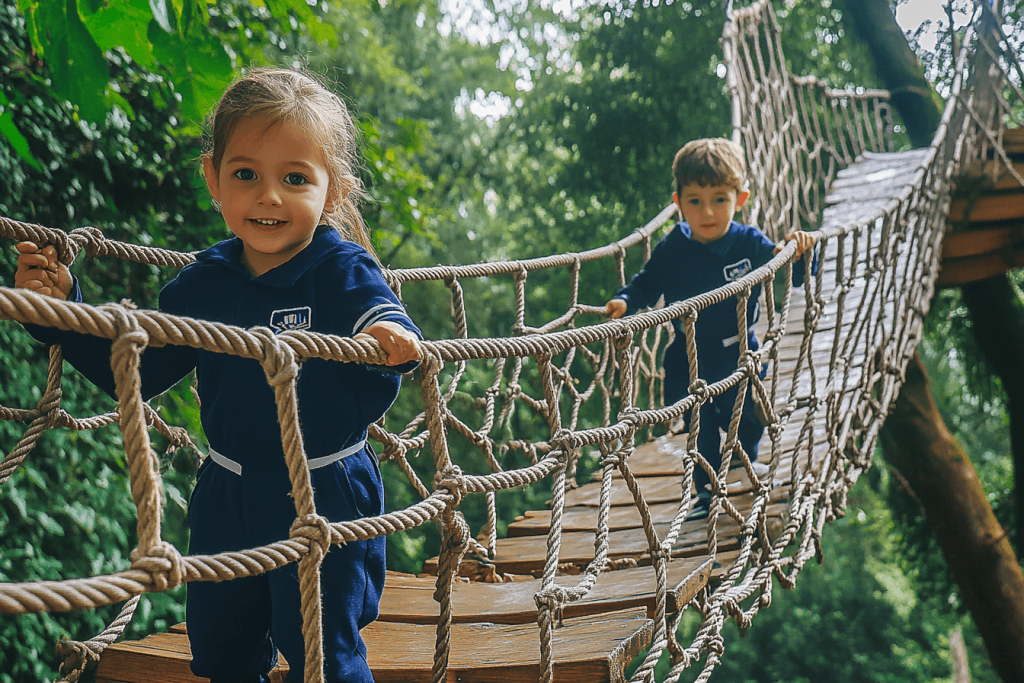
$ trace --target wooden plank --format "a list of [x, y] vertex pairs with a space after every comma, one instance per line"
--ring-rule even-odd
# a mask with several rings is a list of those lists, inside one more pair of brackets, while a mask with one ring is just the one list
[[[603, 616], [568, 619], [554, 632], [555, 680], [622, 682], [625, 665], [652, 641], [653, 624], [643, 607], [609, 613]], [[470, 683], [506, 683], [536, 681], [539, 676], [539, 630], [536, 623], [515, 625], [487, 624], [457, 624], [452, 627], [451, 651], [447, 681]], [[191, 657], [186, 634], [165, 632], [134, 643], [118, 643], [109, 647], [101, 659], [97, 675], [97, 683], [199, 683], [208, 679], [194, 677], [187, 667]], [[428, 683], [431, 679], [436, 631], [435, 626], [376, 622], [363, 630], [371, 670], [378, 681], [392, 683]], [[140, 647], [148, 639], [151, 646]]]
[[981, 255], [1012, 248], [1024, 241], [1024, 220], [1018, 224], [996, 228], [969, 230], [946, 234], [943, 241], [942, 260]]
[[1024, 267], [1024, 247], [1019, 247], [1006, 252], [977, 256], [960, 259], [952, 259], [943, 261], [937, 282], [938, 286], [942, 287], [959, 285], [995, 276], [1015, 268]]
[[[980, 179], [984, 180], [999, 179], [994, 183], [988, 187], [995, 190], [1016, 189], [1021, 187], [1019, 181], [1012, 175], [1008, 171], [1005, 164], [1001, 159], [997, 161], [976, 162], [970, 166], [965, 175], [976, 180]], [[1012, 164], [1014, 170], [1024, 178], [1024, 162], [1016, 162]]]
[[1024, 156], [1024, 127], [1018, 127], [1016, 128], [1007, 128], [1003, 130], [1003, 141], [1004, 151], [1009, 155], [1019, 155]]
[[[197, 683], [210, 680], [194, 676], [189, 668], [191, 654], [184, 624], [174, 625], [167, 633], [159, 633], [148, 636], [139, 641], [127, 641], [112, 644], [103, 652], [96, 673], [96, 683]], [[284, 658], [280, 655], [278, 664], [270, 674], [271, 683], [282, 683], [290, 668]]]
[[[534, 596], [541, 586], [539, 579], [501, 583], [455, 583], [453, 600], [453, 622], [458, 623], [485, 622], [507, 624], [536, 623], [537, 611]], [[602, 573], [592, 589], [583, 599], [567, 604], [562, 612], [565, 617], [583, 617], [636, 607], [646, 607], [649, 617], [654, 618], [656, 579], [652, 567], [636, 567]], [[433, 598], [435, 579], [427, 577], [415, 577], [419, 585], [386, 586], [380, 605], [380, 621], [398, 623], [437, 624], [439, 605]], [[670, 562], [668, 570], [669, 611], [688, 602], [705, 585], [710, 574], [712, 559], [705, 557], [695, 557]], [[556, 577], [556, 584], [566, 587], [576, 586], [582, 578], [576, 574]]]
[[[530, 511], [508, 527], [508, 537], [547, 535], [550, 526], [551, 510], [544, 511]], [[574, 506], [564, 509], [562, 520], [562, 531], [596, 531], [597, 523], [597, 509], [589, 506]], [[633, 505], [613, 506], [609, 512], [609, 529], [615, 531], [642, 527], [639, 510]], [[652, 518], [659, 521], [671, 520], [678, 511], [679, 502], [650, 505]], [[753, 497], [750, 493], [729, 497], [735, 506], [742, 511], [749, 510]], [[771, 502], [779, 502], [788, 499], [789, 488], [775, 488], [770, 495]]]
[[[515, 574], [530, 574], [543, 568], [546, 556], [547, 536], [524, 536], [497, 540], [496, 555], [491, 560], [498, 572]], [[571, 563], [582, 566], [590, 562], [594, 557], [595, 534], [591, 532], [566, 532], [561, 535], [559, 563]], [[627, 557], [637, 559], [645, 555], [649, 549], [645, 534], [639, 528], [609, 532], [609, 556], [614, 559]], [[692, 557], [706, 552], [707, 528], [707, 519], [683, 523], [677, 544], [672, 553], [673, 557]], [[724, 515], [718, 520], [719, 547], [724, 550], [738, 546], [739, 527], [731, 517]], [[434, 557], [424, 562], [423, 571], [429, 574], [436, 574], [438, 558]], [[666, 523], [654, 525], [656, 531], [662, 539], [670, 526]], [[785, 506], [771, 506], [768, 514], [779, 515], [785, 514]]]
[[1024, 219], [1024, 188], [1019, 192], [1004, 192], [997, 194], [989, 194], [978, 197], [972, 207], [966, 199], [961, 199], [951, 202], [948, 215], [950, 221], [978, 223], [979, 222]]

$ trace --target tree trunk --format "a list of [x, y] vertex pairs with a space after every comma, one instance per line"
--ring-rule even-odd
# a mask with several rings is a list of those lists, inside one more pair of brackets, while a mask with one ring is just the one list
[[868, 47], [872, 55], [878, 75], [891, 93], [892, 103], [902, 117], [912, 143], [917, 148], [929, 145], [941, 119], [942, 102], [925, 76], [923, 66], [909, 45], [901, 28], [895, 20], [889, 0], [843, 0], [843, 21]]
[[1024, 507], [1020, 500], [1020, 492], [1024, 490], [1024, 305], [1006, 274], [963, 285], [962, 295], [971, 317], [973, 334], [984, 355], [988, 366], [1000, 379], [1006, 398], [1007, 411], [1010, 419], [1010, 436], [1014, 467], [1014, 480], [1016, 511], [1016, 529], [1018, 536], [1024, 528]]
[[944, 424], [929, 390], [924, 368], [916, 354], [908, 366], [901, 393], [880, 434], [887, 461], [898, 471], [922, 506], [945, 558], [979, 629], [996, 672], [1007, 683], [1024, 681], [1024, 577], [1005, 532], [996, 520], [973, 466]]

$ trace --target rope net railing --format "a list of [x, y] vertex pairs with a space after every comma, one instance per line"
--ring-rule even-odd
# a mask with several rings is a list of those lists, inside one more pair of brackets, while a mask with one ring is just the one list
[[[128, 568], [110, 575], [27, 583], [0, 583], [0, 612], [12, 614], [81, 609], [126, 602], [114, 624], [92, 640], [64, 645], [66, 680], [76, 680], [121, 633], [142, 593], [164, 591], [186, 582], [229, 580], [298, 563], [306, 651], [304, 681], [322, 681], [319, 566], [330, 545], [402, 532], [437, 520], [442, 532], [435, 593], [439, 613], [432, 680], [445, 681], [452, 641], [453, 585], [466, 553], [493, 558], [497, 541], [496, 493], [550, 481], [551, 520], [536, 600], [542, 682], [553, 680], [555, 658], [552, 643], [564, 606], [585, 597], [602, 574], [623, 564], [609, 557], [612, 489], [626, 486], [640, 517], [648, 551], [637, 561], [652, 565], [656, 579], [653, 641], [632, 680], [653, 680], [654, 667], [667, 650], [671, 663], [668, 681], [703, 660], [699, 681], [708, 680], [723, 655], [723, 626], [732, 618], [743, 628], [772, 600], [773, 578], [790, 588], [806, 562], [819, 554], [824, 524], [842, 514], [848, 490], [870, 463], [877, 435], [917, 341], [934, 286], [950, 184], [965, 156], [999, 149], [1002, 117], [1024, 100], [991, 106], [985, 91], [1007, 99], [997, 41], [978, 91], [969, 88], [980, 77], [962, 56], [942, 125], [930, 148], [901, 156], [911, 180], [867, 201], [826, 206], [825, 193], [877, 182], [888, 170], [876, 151], [891, 148], [889, 111], [882, 92], [838, 93], [811, 79], [788, 77], [769, 1], [730, 11], [724, 41], [737, 135], [746, 144], [756, 205], [750, 215], [775, 237], [805, 225], [820, 229], [820, 267], [799, 291], [791, 287], [795, 247], [789, 244], [767, 265], [717, 291], [618, 320], [577, 325], [604, 308], [579, 301], [581, 272], [591, 264], [610, 263], [618, 284], [625, 283], [625, 260], [631, 249], [649, 257], [653, 238], [674, 213], [671, 205], [631, 236], [600, 249], [517, 261], [385, 271], [394, 291], [438, 281], [450, 291], [454, 338], [424, 341], [419, 383], [402, 390], [421, 394], [421, 412], [396, 431], [374, 424], [369, 435], [382, 445], [381, 459], [400, 467], [421, 499], [408, 507], [375, 517], [331, 524], [316, 512], [299, 422], [296, 383], [303, 359], [380, 363], [376, 343], [295, 330], [275, 335], [268, 328], [243, 329], [114, 304], [95, 306], [60, 301], [23, 290], [0, 288], [0, 317], [112, 339], [118, 409], [107, 415], [76, 417], [61, 408], [62, 357], [60, 347], [51, 347], [46, 387], [35, 407], [0, 407], [0, 417], [29, 424], [0, 466], [0, 485], [18, 485], [12, 477], [49, 428], [91, 429], [116, 423], [123, 434], [139, 536]], [[161, 478], [149, 439], [154, 428], [176, 446], [190, 443], [187, 431], [167, 424], [140, 397], [139, 358], [146, 345], [185, 345], [258, 361], [274, 391], [297, 516], [288, 538], [266, 546], [210, 556], [183, 556], [161, 536]], [[713, 497], [707, 528], [707, 555], [716, 556], [722, 527], [729, 519], [739, 528], [738, 547], [716, 587], [704, 590], [687, 605], [703, 617], [696, 634], [685, 644], [676, 638], [683, 612], [667, 612], [667, 571], [692, 503], [693, 473], [698, 466], [708, 471]], [[689, 413], [691, 426], [680, 458], [680, 503], [668, 524], [656, 519], [629, 462], [639, 443], [678, 424]], [[600, 500], [595, 509], [594, 559], [579, 569], [576, 585], [556, 584], [566, 497], [583, 457], [600, 461]], [[107, 240], [95, 227], [63, 232], [0, 218], [0, 237], [55, 245], [65, 264], [81, 253], [178, 268], [194, 260], [187, 254]], [[712, 382], [702, 373], [696, 333], [709, 306], [734, 304], [740, 333], [739, 363], [731, 376]], [[506, 279], [515, 299], [513, 337], [471, 337], [464, 285], [476, 278]], [[672, 338], [672, 320], [681, 320], [689, 343], [690, 394], [673, 405], [662, 406], [660, 353]], [[739, 387], [717, 471], [697, 447], [700, 407], [734, 387]], [[747, 386], [766, 424], [767, 477], [758, 478], [736, 435]], [[531, 273], [556, 273], [569, 283], [565, 313], [539, 322], [529, 309]], [[747, 304], [753, 287], [766, 282], [760, 350], [747, 348]], [[735, 457], [753, 482], [752, 506], [741, 513], [725, 481]], [[769, 530], [767, 507], [777, 480], [791, 487], [784, 528]], [[488, 515], [481, 529], [473, 530], [458, 508], [466, 496], [482, 496]], [[858, 157], [878, 161], [878, 170], [845, 179], [839, 171]]]
[[847, 166], [866, 151], [880, 152], [893, 150], [893, 123], [888, 91], [866, 89], [836, 90], [813, 76], [793, 76], [788, 72], [781, 45], [782, 29], [770, 2], [759, 2], [735, 11], [729, 6], [733, 21], [727, 22], [723, 36], [724, 61], [730, 66], [727, 77], [732, 100], [733, 140], [745, 146], [752, 197], [745, 217], [751, 225], [758, 225], [767, 236], [778, 241], [792, 230], [813, 228], [819, 225], [824, 199], [838, 170]]

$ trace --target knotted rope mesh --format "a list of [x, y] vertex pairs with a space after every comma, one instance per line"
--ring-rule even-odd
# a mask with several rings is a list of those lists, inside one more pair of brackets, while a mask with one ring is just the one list
[[[599, 249], [519, 261], [385, 271], [395, 292], [432, 280], [450, 290], [455, 338], [424, 342], [420, 384], [423, 411], [397, 432], [371, 425], [371, 433], [422, 499], [401, 511], [333, 524], [316, 513], [299, 425], [295, 386], [302, 359], [380, 363], [376, 343], [301, 331], [248, 330], [115, 305], [97, 307], [60, 301], [23, 290], [0, 288], [0, 317], [112, 338], [118, 405], [116, 413], [78, 419], [61, 409], [61, 352], [52, 347], [46, 389], [34, 408], [1, 407], [0, 418], [30, 423], [0, 467], [0, 486], [8, 481], [48, 428], [90, 429], [117, 422], [124, 438], [140, 538], [129, 568], [111, 575], [0, 586], [0, 611], [12, 614], [80, 609], [128, 601], [113, 625], [91, 641], [63, 645], [68, 680], [75, 680], [121, 632], [142, 593], [166, 590], [184, 582], [250, 577], [298, 561], [306, 652], [305, 681], [323, 680], [318, 567], [329, 545], [404, 531], [438, 519], [443, 530], [435, 597], [440, 605], [432, 680], [445, 680], [452, 646], [452, 586], [466, 552], [494, 557], [496, 542], [495, 493], [550, 480], [552, 504], [546, 556], [535, 598], [540, 636], [540, 679], [552, 681], [557, 654], [552, 645], [563, 607], [586, 596], [602, 574], [624, 563], [609, 556], [609, 513], [614, 486], [626, 486], [639, 514], [648, 551], [634, 561], [653, 564], [657, 583], [654, 638], [633, 680], [652, 680], [655, 665], [667, 649], [671, 663], [668, 681], [703, 659], [698, 681], [707, 680], [723, 655], [723, 625], [731, 617], [743, 628], [772, 600], [773, 577], [789, 588], [806, 562], [819, 554], [824, 524], [842, 514], [848, 490], [870, 463], [879, 428], [920, 336], [921, 319], [931, 299], [951, 181], [963, 159], [991, 153], [1002, 160], [1002, 121], [1024, 98], [1003, 76], [1012, 66], [990, 28], [973, 67], [962, 57], [940, 130], [929, 149], [891, 155], [891, 122], [885, 92], [837, 92], [812, 79], [787, 75], [771, 4], [766, 0], [729, 13], [723, 42], [733, 102], [735, 137], [745, 143], [754, 187], [750, 218], [774, 237], [808, 226], [820, 232], [820, 267], [800, 291], [792, 288], [793, 245], [785, 247], [770, 263], [721, 289], [616, 321], [593, 322], [603, 308], [578, 301], [581, 274], [589, 264], [612, 260], [619, 284], [624, 283], [626, 252], [639, 249], [647, 259], [656, 234], [673, 215], [672, 205], [626, 239]], [[138, 355], [151, 343], [185, 345], [257, 360], [274, 390], [297, 515], [289, 537], [271, 545], [212, 556], [182, 556], [160, 536], [161, 484], [148, 435], [152, 427], [177, 444], [189, 443], [185, 431], [166, 424], [139, 396]], [[707, 554], [715, 556], [727, 522], [737, 546], [716, 587], [701, 592], [689, 605], [703, 616], [701, 625], [688, 644], [676, 640], [682, 612], [667, 612], [667, 570], [689, 512], [695, 467], [707, 469], [714, 498], [706, 526]], [[565, 500], [583, 456], [600, 458], [600, 497], [594, 512], [594, 555], [573, 586], [556, 584]], [[678, 423], [689, 412], [691, 424], [680, 458], [680, 502], [667, 526], [657, 521], [629, 461], [639, 444]], [[64, 232], [0, 218], [0, 236], [55, 245], [67, 264], [80, 252], [175, 268], [192, 262], [192, 255], [109, 241], [94, 227]], [[717, 382], [703, 378], [695, 333], [706, 308], [734, 297], [741, 340], [736, 372]], [[515, 299], [512, 337], [473, 338], [467, 319], [464, 282], [484, 278], [510, 280]], [[680, 319], [689, 344], [691, 390], [684, 400], [662, 407], [660, 355]], [[719, 470], [697, 448], [700, 406], [739, 386]], [[532, 325], [527, 296], [531, 272], [559, 272], [569, 283], [565, 314]], [[769, 462], [769, 476], [758, 478], [736, 437], [747, 385], [767, 426], [760, 453]], [[753, 484], [751, 508], [741, 513], [725, 482], [731, 459], [739, 459]], [[758, 352], [747, 348], [747, 298], [756, 284], [766, 284]], [[457, 506], [473, 494], [483, 496], [489, 514], [478, 541]], [[784, 481], [790, 490], [784, 527], [770, 530], [767, 512], [773, 485]], [[432, 457], [426, 464], [414, 456], [429, 445]], [[860, 171], [839, 172], [858, 158]], [[894, 169], [910, 181], [893, 183]], [[891, 191], [878, 193], [880, 179]]]

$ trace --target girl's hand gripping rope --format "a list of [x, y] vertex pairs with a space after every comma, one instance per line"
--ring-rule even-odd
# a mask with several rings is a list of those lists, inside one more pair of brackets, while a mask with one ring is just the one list
[[66, 265], [59, 261], [55, 247], [51, 245], [40, 247], [31, 242], [20, 242], [15, 246], [19, 254], [17, 261], [18, 266], [15, 276], [15, 287], [24, 288], [60, 299], [66, 300], [71, 291], [73, 283], [71, 274]]
[[423, 359], [417, 336], [397, 323], [386, 321], [373, 324], [356, 336], [356, 338], [364, 334], [375, 338], [387, 356], [386, 365], [391, 366], [400, 365], [411, 361]]

